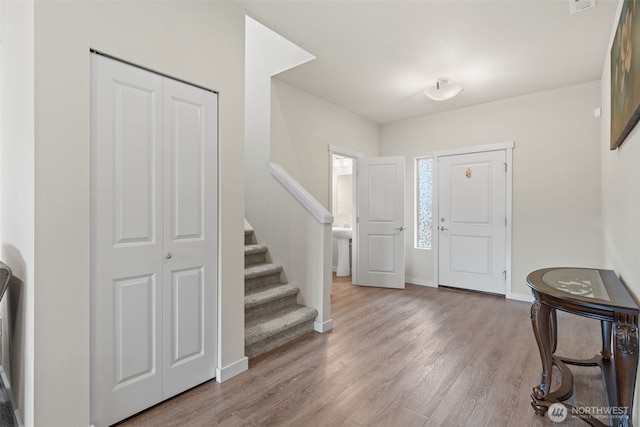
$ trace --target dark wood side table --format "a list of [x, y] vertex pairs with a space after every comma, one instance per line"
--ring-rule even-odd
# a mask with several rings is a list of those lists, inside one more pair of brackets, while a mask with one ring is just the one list
[[[535, 300], [531, 308], [531, 319], [542, 362], [541, 382], [532, 389], [531, 404], [538, 415], [544, 416], [550, 405], [570, 398], [573, 392], [573, 376], [567, 365], [590, 366], [601, 366], [607, 397], [607, 402], [613, 426], [624, 427], [632, 426], [633, 401], [638, 361], [638, 320], [639, 308], [635, 301], [613, 271], [581, 268], [549, 268], [534, 271], [527, 276], [527, 281]], [[587, 360], [577, 360], [555, 355], [557, 344], [557, 331], [556, 310], [600, 320], [602, 332], [602, 353]], [[587, 411], [578, 411], [578, 416], [592, 426], [609, 426], [598, 419], [602, 414], [595, 416]], [[550, 392], [553, 364], [560, 370], [561, 384], [559, 389]]]

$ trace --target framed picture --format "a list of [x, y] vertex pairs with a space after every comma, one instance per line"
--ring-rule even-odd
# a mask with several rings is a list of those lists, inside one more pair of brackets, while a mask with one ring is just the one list
[[640, 10], [635, 0], [624, 0], [611, 51], [611, 130], [610, 149], [614, 150], [619, 147], [637, 123], [640, 116]]

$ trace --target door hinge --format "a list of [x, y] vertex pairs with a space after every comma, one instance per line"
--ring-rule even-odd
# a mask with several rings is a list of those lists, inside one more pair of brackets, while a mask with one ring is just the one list
[[509, 218], [505, 217], [505, 226], [509, 225], [508, 224], [508, 219]]
[[359, 224], [359, 217], [356, 217], [356, 223]]
[[506, 270], [505, 270], [501, 273], [503, 273], [504, 280], [506, 281], [507, 277]]
[[507, 167], [508, 167], [507, 163], [502, 163], [504, 164], [505, 174], [507, 171]]

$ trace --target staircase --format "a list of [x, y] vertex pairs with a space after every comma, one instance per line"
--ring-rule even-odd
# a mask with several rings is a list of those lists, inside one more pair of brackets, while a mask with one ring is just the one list
[[267, 262], [267, 246], [256, 244], [253, 228], [245, 221], [245, 356], [251, 359], [285, 344], [314, 330], [314, 321], [317, 315], [317, 310], [297, 304], [297, 296], [299, 289], [296, 285], [282, 283], [280, 277], [283, 270], [282, 266]]

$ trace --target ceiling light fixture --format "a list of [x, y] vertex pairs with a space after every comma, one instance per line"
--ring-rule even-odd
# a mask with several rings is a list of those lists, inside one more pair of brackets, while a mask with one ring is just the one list
[[439, 78], [435, 86], [426, 89], [424, 92], [425, 95], [430, 98], [437, 101], [447, 100], [455, 96], [460, 93], [464, 89], [459, 85], [449, 84], [449, 78]]

